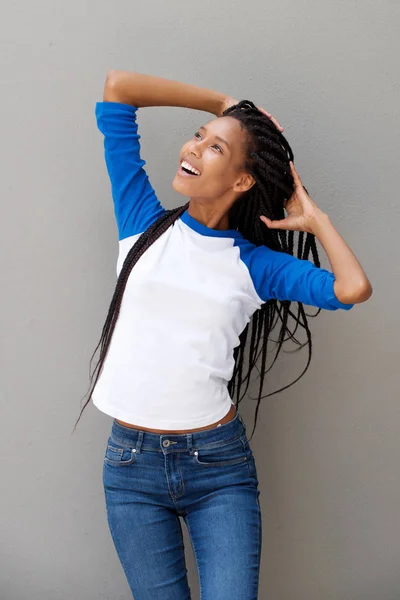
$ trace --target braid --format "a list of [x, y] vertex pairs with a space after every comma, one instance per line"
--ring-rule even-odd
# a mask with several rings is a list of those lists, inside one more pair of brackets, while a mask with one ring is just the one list
[[[297, 245], [297, 257], [306, 261], [311, 251], [314, 263], [318, 268], [320, 264], [314, 235], [310, 233], [268, 229], [259, 218], [263, 214], [273, 221], [285, 218], [284, 203], [293, 194], [294, 182], [290, 169], [289, 161], [293, 161], [293, 153], [286, 139], [270, 119], [263, 115], [251, 101], [244, 100], [224, 111], [221, 116], [230, 116], [238, 119], [247, 135], [247, 160], [244, 168], [252, 175], [256, 183], [234, 203], [229, 214], [230, 228], [239, 230], [247, 240], [256, 245], [265, 245], [274, 250], [294, 255], [295, 241], [295, 232], [298, 236]], [[286, 389], [298, 381], [308, 368], [311, 358], [312, 349], [311, 334], [307, 321], [307, 316], [318, 316], [320, 309], [313, 315], [306, 315], [303, 305], [297, 302], [297, 315], [291, 309], [292, 301], [282, 301], [271, 299], [265, 303], [252, 316], [245, 329], [239, 337], [240, 345], [234, 349], [235, 368], [228, 389], [232, 398], [236, 398], [236, 408], [247, 392], [254, 368], [259, 374], [257, 401], [252, 436], [255, 430], [258, 412], [261, 399], [270, 396]], [[276, 361], [284, 342], [290, 340], [299, 346], [296, 351], [308, 344], [309, 352], [307, 364], [298, 378], [289, 385], [262, 396], [265, 377]], [[271, 366], [266, 370], [268, 347], [271, 332], [276, 326], [280, 320], [277, 344]], [[307, 341], [303, 344], [294, 336], [299, 326], [306, 331]], [[249, 338], [247, 370], [244, 367], [245, 347]], [[295, 320], [294, 331], [288, 326], [289, 316]], [[250, 338], [248, 334], [249, 328], [251, 332]]]
[[[264, 215], [273, 221], [285, 218], [284, 203], [294, 192], [294, 181], [290, 169], [289, 161], [293, 161], [293, 153], [286, 139], [269, 118], [259, 111], [251, 101], [244, 100], [224, 111], [221, 116], [230, 116], [238, 119], [246, 135], [246, 158], [244, 167], [254, 178], [255, 184], [234, 203], [229, 212], [229, 228], [238, 230], [249, 241], [257, 246], [264, 245], [274, 250], [294, 255], [295, 233], [298, 237], [296, 250], [298, 259], [307, 260], [311, 252], [315, 266], [319, 267], [320, 263], [314, 235], [309, 233], [270, 229], [263, 224], [259, 217]], [[297, 316], [291, 309], [292, 302], [272, 299], [266, 302], [253, 315], [239, 337], [240, 343], [233, 351], [234, 367], [232, 377], [228, 384], [228, 390], [232, 398], [236, 397], [236, 408], [246, 395], [254, 368], [258, 374], [259, 382], [254, 426], [251, 437], [254, 433], [261, 399], [275, 394], [286, 389], [298, 381], [309, 367], [312, 350], [311, 333], [308, 326], [307, 316], [318, 316], [320, 309], [313, 315], [307, 315], [301, 302], [297, 303]], [[74, 429], [90, 399], [104, 363], [119, 313], [122, 299], [130, 272], [145, 251], [179, 218], [188, 207], [188, 203], [183, 206], [167, 211], [140, 236], [127, 254], [119, 276], [100, 340], [90, 360], [90, 366], [97, 350], [101, 344], [100, 358], [90, 378], [90, 394], [80, 413]], [[265, 377], [275, 363], [284, 342], [289, 340], [298, 345], [297, 351], [308, 345], [309, 352], [307, 364], [298, 378], [287, 386], [262, 396]], [[267, 369], [267, 358], [270, 335], [277, 325], [280, 320], [277, 345], [272, 363]], [[303, 344], [294, 336], [299, 326], [306, 331], [307, 341]], [[293, 331], [288, 327], [289, 317], [294, 318], [295, 326]], [[247, 368], [245, 368], [245, 357], [247, 353]], [[96, 378], [92, 386], [92, 380], [96, 373]]]
[[[96, 352], [101, 344], [100, 357], [98, 362], [90, 378], [90, 393], [88, 399], [82, 408], [74, 427], [75, 429], [87, 404], [90, 400], [104, 363], [119, 313], [123, 295], [131, 270], [143, 254], [183, 213], [188, 207], [188, 202], [186, 205], [167, 211], [144, 232], [141, 235], [129, 251], [125, 259], [119, 275], [113, 297], [111, 301], [107, 317], [102, 332], [101, 338], [90, 360], [90, 366]], [[97, 371], [97, 376], [92, 386], [92, 380]]]

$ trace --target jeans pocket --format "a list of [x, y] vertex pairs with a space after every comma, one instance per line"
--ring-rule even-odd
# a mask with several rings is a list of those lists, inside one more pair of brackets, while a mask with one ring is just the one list
[[197, 463], [204, 466], [229, 466], [244, 463], [248, 460], [248, 455], [245, 450], [244, 444], [241, 437], [230, 442], [214, 447], [200, 447], [195, 449], [194, 456]]
[[135, 462], [136, 456], [136, 449], [128, 446], [123, 445], [109, 438], [106, 449], [104, 459], [104, 463], [114, 467], [127, 466], [131, 465]]

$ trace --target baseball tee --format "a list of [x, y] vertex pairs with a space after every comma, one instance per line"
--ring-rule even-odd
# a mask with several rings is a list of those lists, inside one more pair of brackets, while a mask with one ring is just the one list
[[[210, 228], [190, 216], [187, 210], [143, 254], [130, 273], [121, 304], [120, 311], [101, 372], [92, 395], [93, 402], [98, 409], [111, 416], [135, 425], [158, 429], [184, 429], [201, 427], [217, 421], [227, 413], [232, 403], [227, 387], [234, 369], [233, 350], [239, 343], [239, 336], [255, 312], [269, 299], [291, 300], [328, 310], [350, 310], [354, 304], [342, 304], [334, 294], [334, 274], [310, 262], [251, 243], [237, 230], [218, 230]], [[119, 241], [116, 271], [118, 277], [127, 254], [140, 235], [165, 212], [149, 180], [141, 154], [137, 121], [138, 107], [118, 102], [96, 102], [95, 113], [98, 128], [104, 137], [104, 157], [110, 181]]]

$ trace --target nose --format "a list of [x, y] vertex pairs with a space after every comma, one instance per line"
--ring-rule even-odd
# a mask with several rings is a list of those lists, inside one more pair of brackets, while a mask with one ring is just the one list
[[196, 148], [197, 147], [192, 145], [190, 149], [190, 154], [193, 154], [197, 159], [199, 156], [199, 150]]
[[194, 138], [196, 139], [192, 140], [192, 143], [190, 147], [190, 153], [194, 155], [197, 159], [200, 155], [201, 157], [201, 145], [203, 140], [199, 140], [198, 138]]

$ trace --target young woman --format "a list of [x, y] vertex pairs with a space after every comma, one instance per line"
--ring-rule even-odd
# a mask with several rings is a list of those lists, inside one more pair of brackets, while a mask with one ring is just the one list
[[[287, 325], [291, 316], [306, 331], [311, 357], [311, 337], [302, 303], [329, 310], [346, 309], [369, 298], [373, 288], [356, 258], [324, 212], [311, 200], [293, 164], [293, 153], [282, 133], [283, 127], [268, 113], [247, 100], [239, 102], [215, 91], [138, 73], [111, 71], [107, 77], [103, 101], [96, 104], [97, 125], [104, 136], [105, 159], [110, 179], [119, 234], [118, 280], [102, 335], [93, 402], [100, 410], [114, 418], [105, 451], [103, 477], [108, 521], [114, 544], [135, 600], [182, 600], [190, 598], [180, 518], [187, 524], [197, 564], [202, 600], [253, 600], [257, 598], [262, 535], [257, 472], [246, 429], [237, 407], [246, 392], [253, 368], [261, 367], [257, 411], [262, 392], [270, 332], [280, 319], [277, 356], [286, 333], [299, 344]], [[167, 212], [159, 201], [145, 171], [140, 151], [137, 117], [138, 108], [159, 105], [193, 108], [211, 113], [218, 117], [202, 125], [182, 148], [172, 185], [175, 191], [189, 198], [189, 203]], [[329, 259], [333, 272], [320, 268], [315, 238], [319, 240]], [[297, 253], [294, 257], [294, 231], [298, 232]], [[297, 319], [290, 306], [293, 301], [298, 304]], [[160, 129], [159, 137], [167, 135], [167, 128]], [[315, 265], [306, 259], [311, 251]]]

